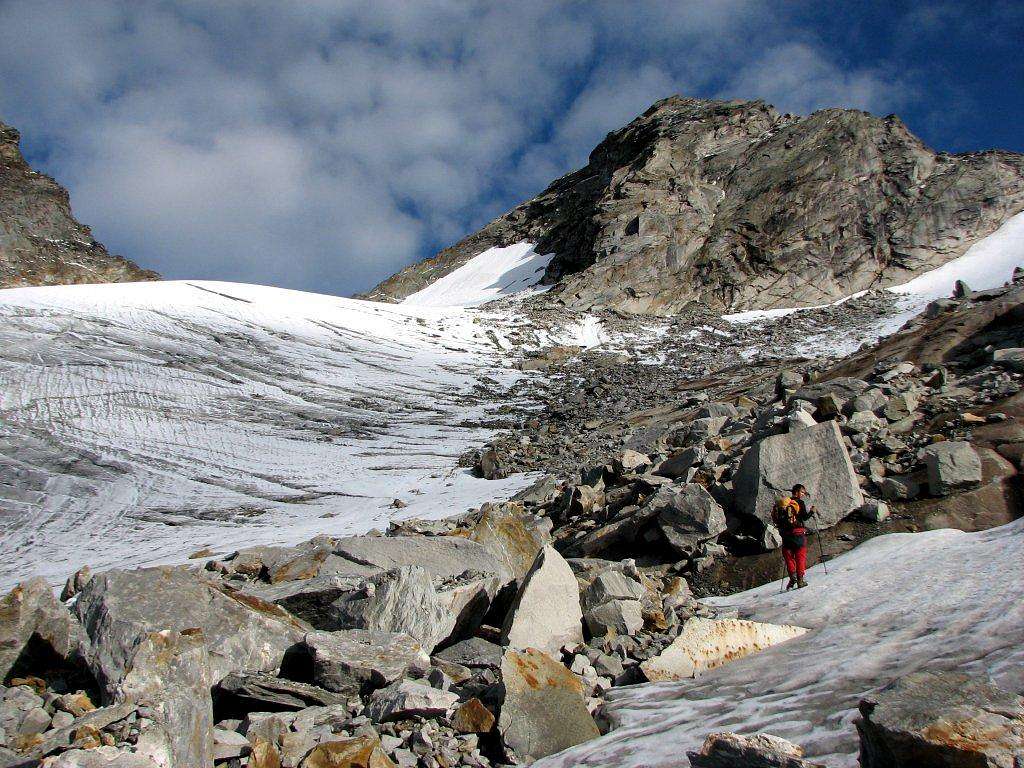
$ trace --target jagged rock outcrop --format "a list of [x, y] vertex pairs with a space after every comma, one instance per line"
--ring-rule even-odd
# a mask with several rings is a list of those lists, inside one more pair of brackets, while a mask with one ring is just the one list
[[26, 162], [19, 148], [20, 135], [17, 130], [0, 122], [0, 288], [23, 286], [86, 283], [121, 282], [159, 279], [159, 274], [141, 268], [127, 259], [110, 255], [102, 245], [93, 239], [89, 228], [77, 222], [71, 212], [69, 194], [54, 179], [33, 170]]
[[553, 254], [544, 282], [557, 284], [547, 296], [573, 309], [608, 307], [632, 313], [671, 314], [695, 302], [731, 310], [822, 304], [861, 290], [895, 284], [952, 259], [1024, 207], [1024, 155], [995, 151], [951, 155], [928, 149], [895, 115], [881, 118], [856, 110], [826, 109], [805, 117], [782, 114], [761, 101], [718, 101], [672, 97], [658, 102], [626, 127], [610, 133], [591, 154], [587, 166], [556, 181], [541, 193], [433, 258], [399, 272], [365, 295], [374, 300], [401, 300], [491, 247], [532, 240], [540, 253]]

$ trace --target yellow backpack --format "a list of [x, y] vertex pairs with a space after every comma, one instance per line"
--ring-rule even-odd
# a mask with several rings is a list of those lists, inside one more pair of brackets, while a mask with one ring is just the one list
[[799, 503], [795, 500], [788, 496], [778, 499], [772, 513], [772, 521], [776, 528], [780, 530], [788, 530], [796, 527], [800, 510]]

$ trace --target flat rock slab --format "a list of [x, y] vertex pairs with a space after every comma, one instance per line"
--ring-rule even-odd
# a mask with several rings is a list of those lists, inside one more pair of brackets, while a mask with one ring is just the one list
[[805, 634], [808, 630], [801, 627], [760, 623], [736, 619], [711, 619], [694, 616], [686, 621], [679, 635], [661, 654], [641, 663], [640, 667], [650, 682], [676, 681], [692, 678], [707, 670]]
[[306, 634], [303, 644], [312, 661], [313, 679], [316, 684], [331, 691], [355, 695], [366, 694], [406, 676], [421, 676], [429, 669], [430, 661], [420, 642], [407, 634], [355, 629], [332, 632], [315, 632]]
[[319, 573], [365, 575], [367, 566], [385, 571], [404, 566], [418, 566], [426, 570], [432, 577], [443, 579], [459, 575], [467, 570], [512, 576], [486, 547], [479, 543], [459, 536], [354, 536], [336, 539], [333, 550], [334, 559], [328, 559]]
[[262, 673], [230, 673], [216, 686], [216, 692], [219, 699], [231, 699], [251, 711], [290, 710], [300, 710], [313, 706], [329, 706], [348, 703], [352, 695], [331, 691], [319, 686], [285, 679]]
[[994, 686], [985, 679], [954, 672], [917, 672], [902, 677], [879, 692], [863, 699], [860, 704], [860, 718], [855, 721], [860, 737], [860, 764], [864, 768], [972, 766], [987, 768], [1015, 768], [1024, 761], [1024, 698]]
[[539, 650], [530, 648], [523, 651], [508, 650], [503, 658], [501, 671], [506, 693], [499, 720], [499, 730], [506, 745], [513, 750], [520, 761], [527, 763], [598, 737], [600, 733], [584, 701], [582, 683], [561, 664]]
[[553, 655], [558, 655], [562, 646], [579, 644], [583, 640], [582, 619], [578, 582], [571, 568], [562, 556], [551, 546], [545, 546], [538, 555], [530, 571], [525, 578], [505, 621], [502, 634], [504, 644], [517, 648], [537, 648]]
[[458, 642], [435, 654], [437, 658], [473, 669], [482, 668], [491, 668], [496, 669], [500, 666], [503, 653], [503, 647], [482, 638], [474, 637]]
[[818, 514], [809, 522], [812, 528], [830, 527], [863, 505], [864, 500], [855, 471], [838, 426], [834, 421], [828, 421], [794, 432], [768, 437], [751, 447], [743, 456], [734, 481], [737, 506], [743, 513], [757, 518], [765, 526], [770, 526], [772, 509], [779, 498], [788, 494], [796, 483], [804, 484], [812, 494], [812, 503]]
[[443, 716], [458, 702], [459, 698], [457, 694], [434, 688], [424, 682], [403, 680], [373, 692], [366, 711], [374, 722], [384, 722], [404, 719], [415, 716], [428, 718]]

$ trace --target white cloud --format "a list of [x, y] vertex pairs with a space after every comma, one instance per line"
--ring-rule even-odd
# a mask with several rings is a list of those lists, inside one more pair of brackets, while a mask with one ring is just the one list
[[70, 187], [76, 213], [108, 247], [172, 277], [219, 277], [338, 292], [358, 291], [477, 225], [581, 163], [595, 143], [658, 99], [680, 90], [692, 95], [727, 93], [778, 100], [785, 109], [805, 110], [826, 104], [874, 108], [896, 101], [897, 92], [877, 70], [839, 67], [823, 50], [796, 39], [761, 0], [594, 2], [526, 0], [513, 4], [482, 0], [381, 0], [370, 4], [348, 0], [120, 2], [116, 0], [7, 0], [0, 29], [0, 118], [22, 129], [28, 149], [45, 150], [44, 168]]

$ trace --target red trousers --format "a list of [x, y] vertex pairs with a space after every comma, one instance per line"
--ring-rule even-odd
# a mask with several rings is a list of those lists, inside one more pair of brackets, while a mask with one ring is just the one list
[[790, 577], [799, 579], [803, 578], [806, 568], [806, 563], [807, 549], [806, 544], [798, 548], [794, 549], [783, 547], [782, 552], [787, 570]]

